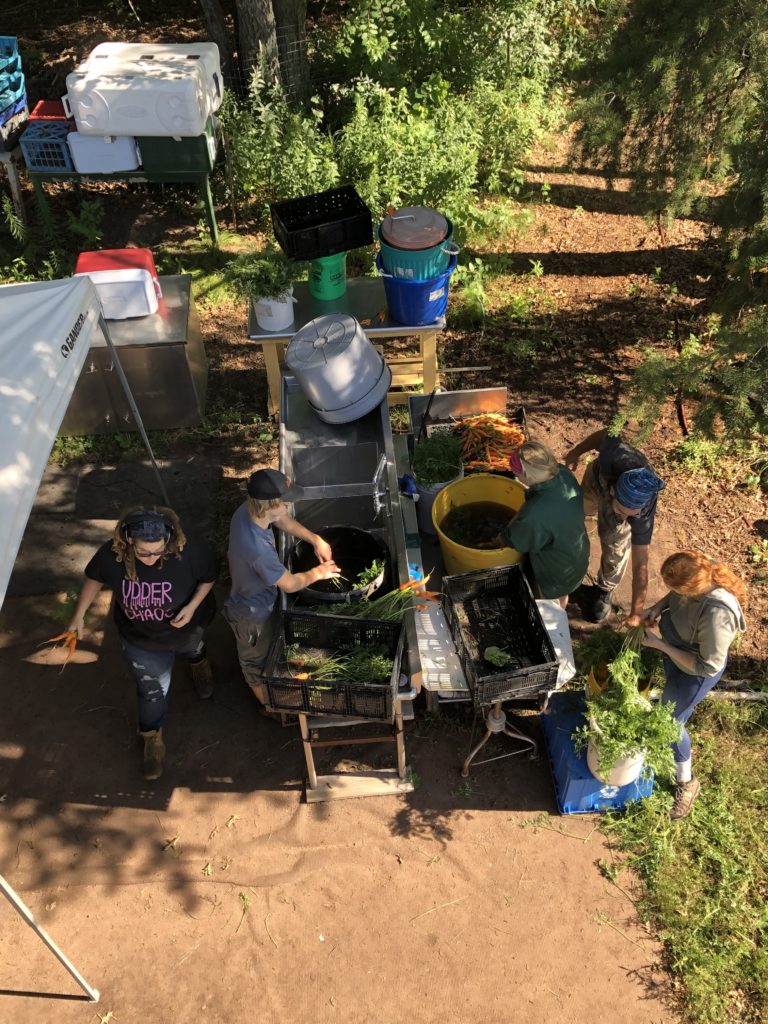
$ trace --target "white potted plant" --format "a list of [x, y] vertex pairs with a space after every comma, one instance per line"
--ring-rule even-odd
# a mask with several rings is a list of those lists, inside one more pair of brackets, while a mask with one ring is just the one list
[[291, 324], [294, 317], [293, 306], [296, 301], [293, 297], [293, 285], [301, 266], [288, 260], [280, 253], [267, 250], [259, 253], [250, 253], [237, 259], [230, 267], [230, 276], [238, 293], [253, 300], [255, 313], [258, 324], [265, 331], [282, 331]]
[[642, 691], [642, 682], [647, 673], [644, 669], [640, 643], [643, 633], [643, 626], [628, 632], [619, 651], [607, 664], [607, 681], [602, 689], [592, 691], [586, 702], [585, 722], [573, 735], [576, 751], [587, 751], [587, 765], [595, 778], [611, 786], [622, 786], [633, 782], [642, 772], [673, 777], [672, 743], [679, 739], [682, 726], [674, 719], [672, 706], [650, 701]]
[[431, 515], [434, 499], [441, 489], [464, 475], [462, 452], [460, 439], [452, 433], [444, 432], [436, 432], [416, 443], [411, 459], [411, 470], [418, 494], [418, 502], [416, 506], [418, 524], [421, 532], [435, 533]]

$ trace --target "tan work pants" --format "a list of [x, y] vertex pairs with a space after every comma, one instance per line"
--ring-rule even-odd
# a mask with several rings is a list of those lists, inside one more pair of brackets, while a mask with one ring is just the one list
[[631, 528], [629, 522], [617, 516], [612, 507], [612, 497], [609, 486], [600, 472], [597, 458], [587, 466], [581, 483], [584, 499], [585, 516], [597, 516], [598, 535], [601, 545], [601, 558], [597, 581], [597, 585], [602, 589], [611, 591], [617, 587], [625, 572], [631, 556]]

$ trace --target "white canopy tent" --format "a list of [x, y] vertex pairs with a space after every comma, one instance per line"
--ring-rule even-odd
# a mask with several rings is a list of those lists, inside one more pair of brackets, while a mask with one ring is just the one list
[[[96, 289], [88, 277], [77, 277], [62, 280], [0, 286], [0, 608], [5, 600], [9, 580], [45, 466], [93, 340], [102, 340], [107, 345], [130, 407], [153, 466], [165, 504], [169, 502], [144, 427], [104, 319]], [[41, 938], [93, 1002], [100, 997], [42, 929], [4, 878], [0, 875], [0, 891]]]
[[[60, 425], [93, 341], [103, 339], [110, 352], [154, 468], [158, 468], [103, 316], [97, 292], [88, 276], [61, 280], [0, 287], [0, 525], [0, 607], [4, 600], [9, 580], [41, 479]], [[168, 504], [164, 487], [158, 473], [161, 494]]]

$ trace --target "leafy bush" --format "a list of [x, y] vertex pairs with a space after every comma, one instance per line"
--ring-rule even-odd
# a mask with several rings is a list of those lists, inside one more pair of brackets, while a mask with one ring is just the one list
[[335, 147], [341, 179], [354, 183], [363, 199], [374, 211], [383, 214], [388, 206], [429, 204], [456, 220], [471, 201], [476, 180], [480, 136], [470, 117], [470, 110], [464, 101], [455, 98], [429, 110], [419, 103], [413, 103], [405, 90], [391, 91], [369, 81], [361, 81], [355, 85], [351, 115], [336, 135]]
[[239, 101], [227, 92], [220, 114], [226, 141], [226, 176], [224, 187], [229, 201], [235, 205], [245, 199], [257, 217], [267, 219], [267, 204], [276, 200], [317, 192], [334, 186], [339, 178], [331, 136], [322, 129], [322, 113], [315, 103], [308, 115], [292, 110], [278, 85], [267, 85], [262, 71], [255, 69], [249, 93], [244, 101]]

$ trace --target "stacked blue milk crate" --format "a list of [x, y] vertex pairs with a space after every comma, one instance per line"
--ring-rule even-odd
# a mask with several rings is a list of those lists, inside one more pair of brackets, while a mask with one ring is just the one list
[[0, 36], [0, 151], [7, 152], [14, 148], [29, 117], [25, 80], [16, 36]]

